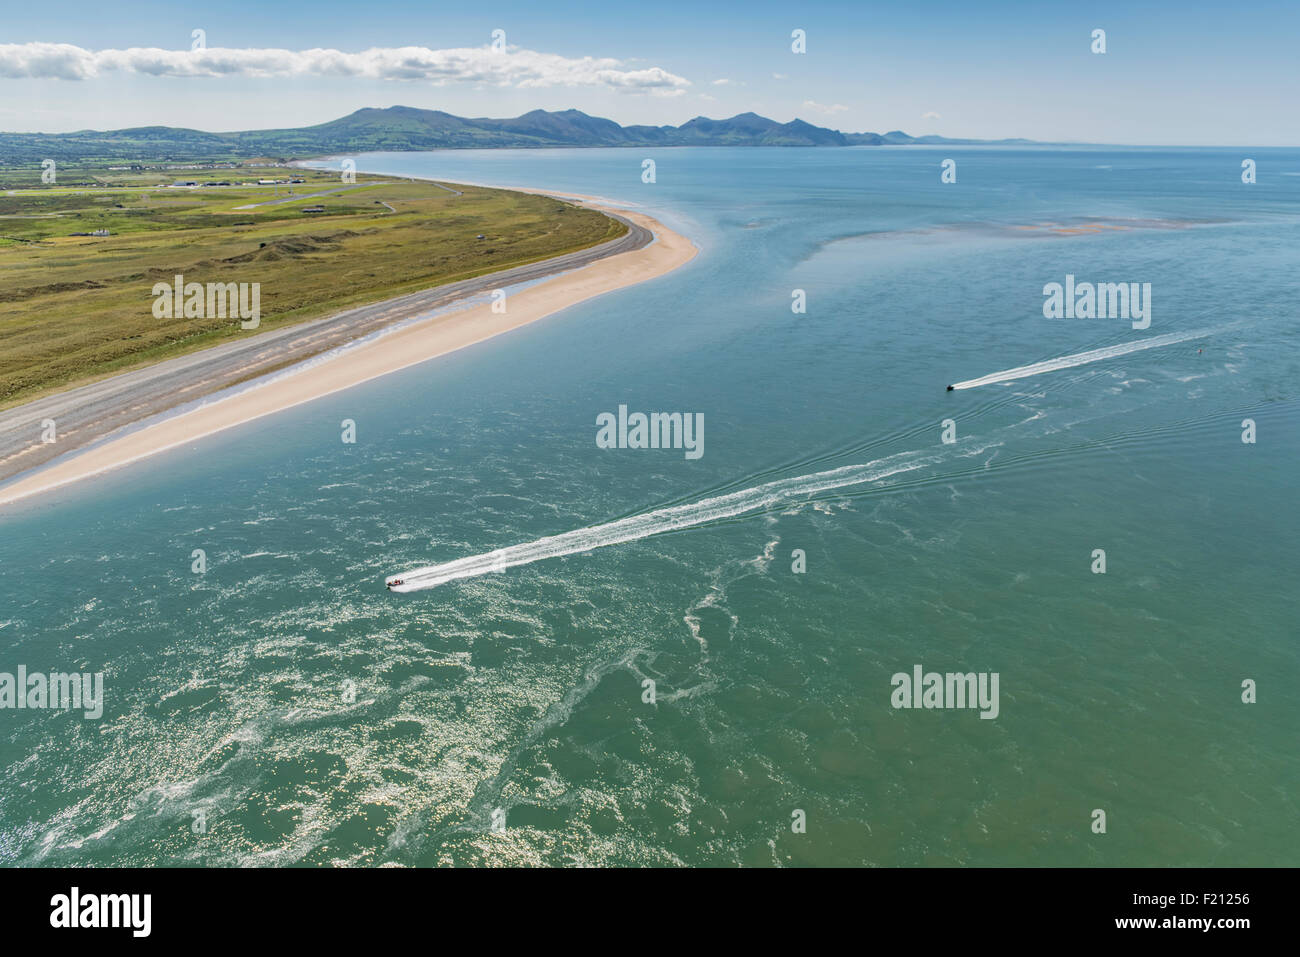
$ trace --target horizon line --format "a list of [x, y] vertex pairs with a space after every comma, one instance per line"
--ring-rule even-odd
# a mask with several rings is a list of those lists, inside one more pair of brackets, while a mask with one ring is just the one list
[[[750, 110], [718, 118], [697, 114], [677, 125], [665, 124], [623, 123], [609, 117], [594, 115], [573, 107], [556, 110], [534, 108], [512, 117], [462, 116], [439, 109], [407, 106], [401, 103], [385, 107], [360, 107], [335, 119], [299, 126], [272, 126], [238, 130], [206, 130], [198, 127], [178, 126], [161, 123], [98, 129], [89, 127], [61, 132], [37, 130], [0, 130], [0, 136], [41, 136], [60, 137], [81, 134], [106, 134], [147, 129], [190, 130], [217, 136], [305, 129], [338, 121], [366, 110], [383, 111], [398, 109], [429, 113], [441, 113], [458, 119], [479, 120], [518, 119], [533, 113], [551, 115], [572, 113], [613, 123], [623, 129], [642, 127], [653, 129], [678, 129], [695, 120], [723, 122], [743, 116], [754, 116], [782, 126], [799, 123], [845, 136], [885, 136], [900, 134], [915, 140], [931, 137], [949, 141], [945, 143], [921, 143], [845, 144], [842, 148], [896, 146], [999, 146], [1116, 147], [1150, 149], [1171, 148], [1234, 149], [1281, 149], [1300, 148], [1300, 143], [1267, 146], [1247, 143], [1131, 143], [1064, 140], [1038, 140], [1023, 136], [983, 137], [963, 136], [947, 136], [937, 133], [914, 135], [897, 128], [883, 133], [870, 130], [848, 131], [815, 123], [798, 116], [783, 122]], [[640, 144], [634, 145], [604, 144], [589, 146], [571, 144], [565, 145], [454, 147], [434, 147], [430, 149], [540, 149], [563, 148], [642, 148], [648, 145], [664, 149], [695, 148], [696, 144]], [[425, 150], [396, 150], [396, 152], [421, 152]], [[767, 148], [801, 148], [796, 145]], [[826, 148], [818, 144], [802, 148]], [[754, 146], [737, 146], [737, 148], [762, 148]]]

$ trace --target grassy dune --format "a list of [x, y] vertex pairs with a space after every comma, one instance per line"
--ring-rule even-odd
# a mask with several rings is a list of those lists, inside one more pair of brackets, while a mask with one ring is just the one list
[[[312, 196], [341, 186], [338, 173], [262, 168], [173, 171], [164, 174], [59, 171], [59, 185], [0, 192], [0, 407], [142, 364], [361, 304], [562, 254], [618, 237], [626, 228], [599, 213], [543, 197], [500, 190], [457, 186], [463, 196], [427, 183], [359, 176], [355, 188]], [[180, 274], [187, 282], [260, 283], [262, 320], [257, 332], [241, 330], [238, 319], [154, 318], [152, 286]], [[240, 182], [293, 177], [306, 181], [289, 186], [158, 186], [159, 181]], [[109, 229], [109, 237], [72, 237], [70, 233]], [[240, 209], [253, 204], [285, 199], [288, 203]], [[324, 213], [303, 213], [303, 207], [324, 206]]]

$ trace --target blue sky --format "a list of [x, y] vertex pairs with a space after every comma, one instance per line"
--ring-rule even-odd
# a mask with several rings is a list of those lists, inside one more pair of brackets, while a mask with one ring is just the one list
[[[117, 5], [65, 0], [56, 4], [11, 4], [0, 27], [0, 129], [58, 131], [160, 124], [219, 130], [310, 125], [365, 107], [401, 104], [473, 116], [510, 116], [532, 109], [576, 108], [625, 123], [677, 124], [697, 115], [720, 117], [750, 110], [784, 121], [797, 117], [847, 131], [902, 129], [914, 134], [1141, 144], [1300, 145], [1300, 2], [1054, 4], [1047, 2], [873, 4], [863, 3], [564, 3], [451, 3], [396, 0], [259, 3], [219, 0], [186, 6], [153, 0]], [[223, 75], [169, 75], [190, 67], [153, 56], [111, 53], [146, 48], [189, 52], [194, 28], [205, 30], [208, 51], [227, 50]], [[394, 79], [403, 58], [389, 51], [345, 71], [322, 69], [315, 48], [351, 53], [419, 46], [433, 52], [414, 79]], [[493, 29], [505, 30], [509, 60], [485, 60]], [[807, 32], [807, 54], [792, 54], [789, 34], [797, 27]], [[249, 49], [277, 51], [256, 60], [267, 76], [248, 75]], [[1106, 30], [1107, 53], [1090, 52], [1093, 29]], [[53, 60], [38, 43], [72, 45]], [[76, 69], [84, 79], [59, 79]]]

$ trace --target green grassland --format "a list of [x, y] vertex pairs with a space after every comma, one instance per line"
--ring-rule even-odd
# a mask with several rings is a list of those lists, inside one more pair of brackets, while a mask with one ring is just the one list
[[169, 186], [177, 180], [196, 180], [200, 182], [237, 181], [254, 181], [259, 178], [300, 178], [323, 182], [332, 178], [337, 183], [339, 174], [322, 171], [284, 168], [282, 162], [266, 159], [252, 159], [242, 162], [221, 159], [191, 162], [131, 162], [119, 159], [81, 159], [59, 160], [53, 172], [55, 184], [42, 183], [43, 167], [35, 162], [9, 166], [0, 166], [0, 191], [37, 188], [57, 191], [101, 187]]
[[[28, 189], [18, 185], [32, 170], [0, 174], [0, 182], [16, 184], [0, 194], [0, 408], [58, 389], [190, 351], [358, 305], [547, 258], [621, 236], [626, 226], [599, 213], [545, 197], [502, 190], [457, 186], [462, 196], [430, 183], [362, 176], [344, 191], [338, 173], [268, 167], [109, 171], [103, 165], [59, 171], [57, 185], [32, 184]], [[152, 288], [156, 282], [171, 282], [178, 273], [188, 282], [261, 283], [261, 320], [258, 332], [244, 331], [236, 318], [154, 318]], [[304, 179], [291, 185], [170, 187], [175, 180], [244, 183], [259, 179]], [[72, 236], [107, 229], [108, 237]], [[323, 213], [303, 213], [303, 207], [324, 206]], [[244, 208], [277, 199], [289, 202]]]

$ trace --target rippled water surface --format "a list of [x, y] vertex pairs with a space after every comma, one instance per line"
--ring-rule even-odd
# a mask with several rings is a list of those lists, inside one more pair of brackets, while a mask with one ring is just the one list
[[[0, 710], [0, 862], [34, 864], [939, 864], [1297, 864], [1297, 522], [1300, 150], [1255, 150], [1260, 182], [1241, 185], [1239, 150], [863, 148], [662, 150], [655, 184], [642, 184], [640, 151], [570, 150], [374, 154], [357, 160], [368, 171], [591, 193], [636, 205], [697, 241], [702, 254], [673, 275], [583, 304], [512, 334], [222, 434], [0, 514], [0, 670], [104, 672], [105, 714]], [[689, 525], [643, 520], [630, 540], [394, 596], [384, 576], [696, 502]], [[618, 408], [704, 413], [706, 453], [596, 448], [596, 415]], [[1151, 328], [1111, 319], [1045, 320], [1042, 287], [1071, 275], [1082, 281], [1151, 283]], [[891, 708], [891, 675], [930, 670], [999, 673], [1000, 714]], [[949, 393], [944, 386], [1059, 357], [1205, 328], [1209, 336]], [[715, 505], [770, 482], [739, 514]], [[958, 183], [940, 184], [939, 162], [957, 160]], [[863, 480], [831, 485], [817, 476], [846, 469]], [[1258, 704], [1241, 703], [1243, 680], [1258, 682]], [[1107, 834], [1091, 833], [1092, 810], [1106, 810]], [[357, 422], [357, 444], [339, 441], [345, 418]], [[207, 573], [191, 572], [192, 550], [206, 550]], [[807, 314], [790, 312], [794, 289], [806, 291]]]

